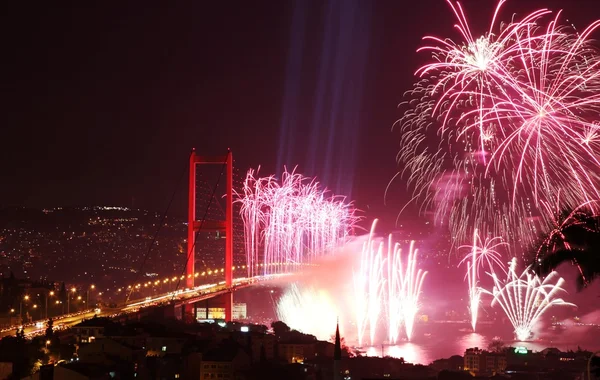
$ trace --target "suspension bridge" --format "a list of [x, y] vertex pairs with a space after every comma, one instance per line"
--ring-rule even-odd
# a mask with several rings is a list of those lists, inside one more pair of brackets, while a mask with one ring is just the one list
[[[208, 307], [223, 309], [225, 321], [232, 321], [233, 295], [235, 291], [285, 276], [287, 273], [263, 275], [248, 277], [248, 273], [262, 272], [259, 263], [251, 272], [245, 264], [234, 265], [234, 233], [243, 234], [242, 230], [234, 232], [233, 171], [233, 158], [230, 150], [223, 156], [199, 156], [194, 149], [189, 157], [188, 192], [187, 245], [185, 259], [184, 273], [167, 278], [122, 287], [126, 295], [124, 302], [100, 309], [90, 309], [53, 318], [54, 326], [60, 328], [66, 328], [92, 316], [113, 317], [124, 316], [128, 318], [157, 312], [189, 321], [199, 319], [198, 310], [200, 302], [208, 315]], [[224, 239], [224, 266], [210, 270], [196, 271], [198, 243], [199, 233], [219, 233]], [[217, 182], [210, 193], [198, 189], [198, 169], [199, 165], [212, 165], [221, 169]], [[45, 328], [45, 320], [32, 322], [26, 325], [8, 327], [0, 331], [0, 337], [13, 334], [16, 328], [23, 328], [26, 334], [33, 335], [44, 332]], [[225, 177], [225, 186], [224, 207], [219, 204], [221, 219], [208, 218], [208, 211], [218, 203], [217, 188], [221, 177]], [[144, 288], [153, 288], [152, 294], [141, 297]], [[279, 270], [286, 267], [285, 262], [277, 264]], [[204, 206], [202, 211], [199, 206]]]

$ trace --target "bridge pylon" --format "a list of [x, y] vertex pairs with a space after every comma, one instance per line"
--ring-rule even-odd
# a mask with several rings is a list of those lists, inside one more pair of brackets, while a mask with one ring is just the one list
[[[187, 250], [189, 255], [186, 265], [186, 288], [194, 288], [195, 270], [195, 249], [197, 232], [201, 231], [210, 232], [225, 232], [225, 283], [228, 288], [232, 288], [233, 250], [233, 161], [231, 149], [226, 155], [220, 156], [203, 156], [197, 155], [195, 149], [190, 153], [189, 175], [188, 231]], [[220, 164], [226, 166], [226, 197], [225, 220], [215, 221], [197, 220], [196, 211], [196, 164]], [[232, 313], [232, 296], [228, 296], [225, 309], [225, 317], [226, 321], [231, 321]], [[194, 311], [193, 305], [186, 305], [185, 310], [186, 317], [193, 315]]]

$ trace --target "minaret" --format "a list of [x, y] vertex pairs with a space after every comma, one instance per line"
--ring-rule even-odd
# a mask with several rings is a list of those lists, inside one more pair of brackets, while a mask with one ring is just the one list
[[339, 317], [336, 326], [335, 344], [334, 351], [333, 380], [341, 380], [341, 340], [339, 330]]

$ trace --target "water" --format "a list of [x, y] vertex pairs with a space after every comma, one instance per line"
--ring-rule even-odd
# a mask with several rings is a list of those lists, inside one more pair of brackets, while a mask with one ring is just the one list
[[537, 339], [530, 342], [514, 342], [510, 327], [505, 325], [496, 326], [490, 325], [478, 326], [478, 332], [471, 332], [467, 324], [441, 324], [432, 323], [425, 325], [417, 325], [415, 336], [411, 342], [404, 342], [394, 345], [381, 345], [364, 348], [366, 356], [388, 356], [401, 358], [410, 363], [427, 365], [437, 359], [447, 358], [453, 355], [464, 355], [465, 349], [477, 347], [486, 349], [494, 337], [498, 337], [508, 346], [522, 346], [534, 351], [540, 351], [549, 347], [556, 347], [562, 351], [577, 350], [578, 346], [584, 349], [592, 351], [600, 349], [600, 327], [585, 327], [573, 326], [564, 331], [557, 332], [551, 331], [541, 331], [536, 334]]

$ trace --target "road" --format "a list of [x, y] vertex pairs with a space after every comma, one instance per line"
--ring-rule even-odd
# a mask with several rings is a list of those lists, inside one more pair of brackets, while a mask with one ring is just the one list
[[[89, 310], [84, 312], [72, 314], [55, 318], [53, 320], [55, 328], [64, 328], [69, 327], [80, 322], [84, 319], [91, 318], [97, 313], [93, 310]], [[39, 334], [44, 333], [46, 328], [46, 320], [41, 321], [37, 321], [23, 326], [24, 332], [26, 336], [33, 336]], [[12, 327], [3, 329], [0, 333], [0, 338], [16, 334], [16, 330], [21, 326], [12, 326]]]
[[[223, 281], [219, 283], [201, 285], [190, 289], [182, 289], [177, 291], [138, 300], [134, 300], [115, 308], [105, 308], [85, 311], [68, 315], [55, 317], [53, 319], [53, 324], [56, 329], [62, 329], [70, 327], [95, 316], [102, 317], [111, 317], [127, 313], [135, 313], [141, 308], [164, 304], [174, 301], [177, 303], [183, 303], [196, 302], [201, 299], [209, 298], [227, 291], [231, 291], [258, 283], [272, 280], [288, 274], [279, 274], [277, 275], [270, 275], [251, 278], [238, 278], [233, 280], [233, 287], [229, 290]], [[29, 337], [44, 333], [46, 328], [46, 320], [31, 323], [23, 326], [25, 335]], [[0, 330], [0, 338], [16, 334], [16, 329], [22, 327], [16, 325]]]

